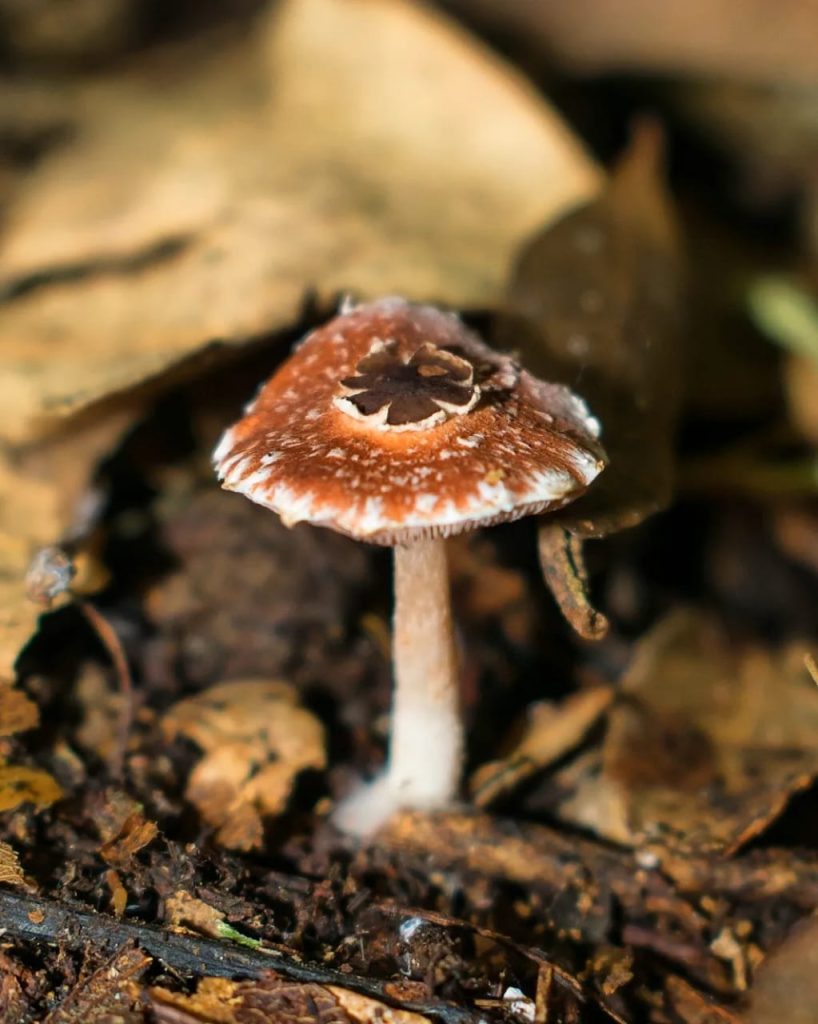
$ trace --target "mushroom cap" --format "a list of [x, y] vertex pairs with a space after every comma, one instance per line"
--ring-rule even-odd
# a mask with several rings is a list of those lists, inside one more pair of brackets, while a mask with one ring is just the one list
[[349, 308], [307, 336], [265, 385], [239, 421], [225, 432], [213, 456], [222, 484], [277, 512], [288, 526], [304, 520], [372, 543], [396, 545], [424, 537], [445, 536], [561, 507], [581, 494], [605, 466], [605, 454], [598, 442], [599, 426], [583, 402], [566, 387], [535, 379], [508, 356], [491, 350], [453, 314], [391, 298]]

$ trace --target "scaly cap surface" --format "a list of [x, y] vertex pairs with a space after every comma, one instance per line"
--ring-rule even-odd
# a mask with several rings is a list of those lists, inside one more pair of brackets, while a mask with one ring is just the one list
[[222, 485], [276, 511], [288, 526], [304, 520], [374, 543], [393, 545], [431, 536], [444, 536], [561, 507], [582, 493], [604, 467], [605, 455], [597, 440], [599, 427], [583, 402], [566, 387], [534, 379], [510, 357], [493, 351], [468, 330], [456, 315], [390, 298], [350, 308], [307, 337], [260, 391], [242, 419], [226, 431], [213, 456]]

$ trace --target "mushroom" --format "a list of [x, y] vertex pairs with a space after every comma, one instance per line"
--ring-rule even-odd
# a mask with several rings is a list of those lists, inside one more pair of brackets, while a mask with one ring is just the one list
[[455, 315], [393, 297], [343, 309], [336, 318], [310, 334], [263, 387], [240, 421], [226, 431], [213, 456], [223, 486], [277, 512], [287, 526], [304, 521], [394, 549], [394, 702], [388, 764], [382, 777], [347, 800], [336, 812], [336, 823], [350, 832], [367, 833], [399, 807], [432, 808], [447, 805], [457, 794], [463, 751], [456, 652], [454, 648], [445, 541], [450, 535], [559, 508], [582, 493], [606, 464], [598, 440], [599, 426], [583, 402], [566, 387], [533, 378], [510, 357], [491, 350]]

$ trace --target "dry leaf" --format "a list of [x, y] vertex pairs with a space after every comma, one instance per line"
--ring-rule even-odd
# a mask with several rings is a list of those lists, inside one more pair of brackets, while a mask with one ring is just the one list
[[579, 782], [571, 798], [559, 808], [560, 816], [621, 842], [627, 837], [609, 834], [610, 804], [618, 805], [628, 825], [630, 843], [659, 842], [673, 848], [698, 852], [732, 852], [758, 834], [781, 812], [793, 794], [809, 785], [818, 773], [818, 692], [806, 672], [803, 649], [795, 646], [778, 653], [732, 642], [714, 623], [692, 613], [675, 613], [640, 641], [636, 657], [621, 684], [621, 700], [610, 710], [600, 775], [593, 771]]
[[274, 1021], [278, 1024], [302, 1024], [306, 1021], [321, 1021], [341, 1024], [428, 1024], [428, 1020], [421, 1015], [390, 1007], [380, 1002], [335, 986], [325, 986], [309, 983], [302, 984], [284, 981], [271, 971], [256, 980], [238, 981], [210, 977], [201, 979], [194, 995], [183, 995], [159, 987], [150, 989], [151, 1006], [158, 1024], [238, 1024], [251, 1020]]
[[567, 529], [582, 536], [603, 536], [635, 525], [667, 504], [672, 492], [673, 438], [681, 390], [681, 293], [679, 246], [672, 207], [661, 177], [661, 137], [655, 125], [642, 124], [601, 197], [540, 232], [523, 250], [512, 273], [508, 299], [510, 318], [499, 323], [502, 340], [522, 346], [524, 362], [540, 376], [565, 382], [585, 398], [602, 426], [602, 438], [611, 462], [587, 495], [572, 504], [557, 518]]
[[374, 999], [338, 986], [328, 986], [327, 990], [333, 995], [342, 1011], [358, 1024], [407, 1024], [429, 1024], [428, 1019], [420, 1014], [388, 1006]]
[[115, 868], [127, 868], [137, 853], [155, 839], [159, 831], [156, 823], [145, 818], [141, 805], [121, 791], [115, 791], [103, 795], [94, 810], [94, 823], [103, 841], [100, 847], [100, 855], [106, 863]]
[[803, 438], [818, 448], [818, 357], [792, 354], [784, 361], [783, 372], [783, 381], [791, 420]]
[[62, 797], [62, 789], [50, 774], [42, 770], [24, 766], [0, 764], [0, 813], [14, 809], [29, 802], [39, 809], [46, 807]]
[[[39, 551], [67, 538], [75, 538], [88, 530], [88, 508], [96, 507], [87, 501], [90, 480], [100, 458], [112, 449], [131, 419], [135, 408], [129, 405], [106, 416], [75, 424], [50, 443], [33, 447], [13, 457], [0, 449], [0, 685], [13, 678], [15, 662], [20, 651], [35, 630], [43, 608], [26, 598], [25, 580], [33, 556]], [[15, 731], [36, 725], [36, 712], [17, 698], [15, 714], [21, 717]]]
[[810, 83], [818, 80], [818, 61], [812, 42], [818, 32], [818, 14], [813, 4], [799, 0], [786, 0], [775, 8], [779, 30], [773, 33], [759, 30], [770, 18], [769, 0], [722, 0], [716, 5], [704, 0], [668, 0], [659, 7], [649, 0], [622, 0], [613, 6], [605, 0], [575, 0], [570, 4], [557, 0], [508, 0], [500, 5], [494, 0], [449, 0], [453, 7], [478, 13], [501, 27], [504, 34], [515, 29], [529, 47], [536, 42], [551, 61], [556, 58], [580, 73], [598, 75], [627, 71], [666, 75], [674, 79], [683, 75], [719, 81], [725, 78], [754, 81]]
[[174, 705], [163, 719], [163, 729], [169, 740], [181, 734], [196, 743], [206, 754], [191, 773], [185, 794], [209, 824], [218, 828], [217, 840], [227, 847], [246, 850], [262, 845], [262, 816], [282, 813], [297, 775], [306, 768], [321, 769], [326, 763], [323, 727], [313, 714], [298, 705], [295, 689], [282, 681], [248, 680], [220, 684]]
[[26, 887], [26, 883], [17, 853], [10, 845], [4, 842], [0, 842], [0, 882], [7, 884]]
[[6, 286], [57, 274], [0, 309], [7, 371], [0, 435], [18, 440], [60, 417], [161, 374], [166, 368], [211, 343], [236, 344], [293, 322], [309, 289], [325, 297], [350, 289], [366, 297], [391, 291], [466, 307], [496, 300], [508, 259], [519, 237], [596, 191], [599, 174], [561, 123], [510, 70], [446, 20], [404, 0], [291, 0], [257, 23], [254, 34], [215, 53], [174, 52], [162, 68], [153, 63], [114, 78], [97, 77], [78, 92], [75, 139], [34, 170], [12, 209], [2, 257]]
[[115, 917], [121, 918], [124, 914], [127, 907], [128, 895], [127, 891], [123, 884], [119, 875], [115, 870], [109, 869], [105, 874], [105, 879], [111, 893], [110, 906]]
[[538, 556], [543, 577], [562, 613], [578, 634], [585, 639], [596, 640], [603, 639], [610, 627], [607, 618], [592, 605], [588, 591], [588, 579], [584, 558], [582, 539], [564, 528], [560, 523], [542, 519], [538, 527]]
[[20, 691], [5, 683], [0, 682], [0, 736], [8, 736], [34, 728], [39, 722], [39, 710], [36, 704]]
[[219, 925], [225, 920], [225, 914], [201, 900], [183, 891], [179, 891], [165, 900], [165, 917], [169, 926], [178, 928], [184, 927], [212, 937], [220, 937]]
[[485, 807], [498, 797], [513, 789], [538, 771], [561, 758], [580, 742], [589, 729], [600, 717], [613, 699], [614, 691], [609, 687], [598, 687], [569, 696], [560, 706], [546, 701], [530, 706], [524, 733], [512, 752], [501, 760], [490, 762], [477, 769], [470, 780], [470, 789], [475, 806]]
[[750, 991], [749, 1006], [741, 1021], [747, 1024], [814, 1024], [818, 1005], [818, 917], [813, 916], [796, 924], [782, 944], [768, 955], [762, 963]]
[[37, 548], [45, 546], [53, 541], [58, 530], [58, 520], [55, 495], [49, 484], [34, 480], [17, 471], [0, 450], [0, 573], [0, 681], [13, 679], [13, 666], [20, 649], [32, 634], [42, 610], [25, 599], [24, 580], [31, 556]]

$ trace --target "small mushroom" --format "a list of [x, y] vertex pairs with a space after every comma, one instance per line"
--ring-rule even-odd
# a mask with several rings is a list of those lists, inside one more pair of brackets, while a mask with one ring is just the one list
[[583, 402], [565, 387], [533, 378], [510, 357], [491, 350], [453, 314], [391, 298], [350, 308], [308, 336], [262, 389], [241, 420], [226, 431], [213, 456], [222, 484], [277, 512], [287, 526], [304, 521], [394, 549], [394, 703], [388, 766], [380, 780], [351, 797], [336, 813], [336, 823], [349, 831], [366, 834], [398, 807], [431, 808], [447, 805], [457, 794], [463, 747], [445, 544], [450, 535], [559, 508], [582, 493], [602, 469], [606, 459], [597, 439], [599, 427]]

